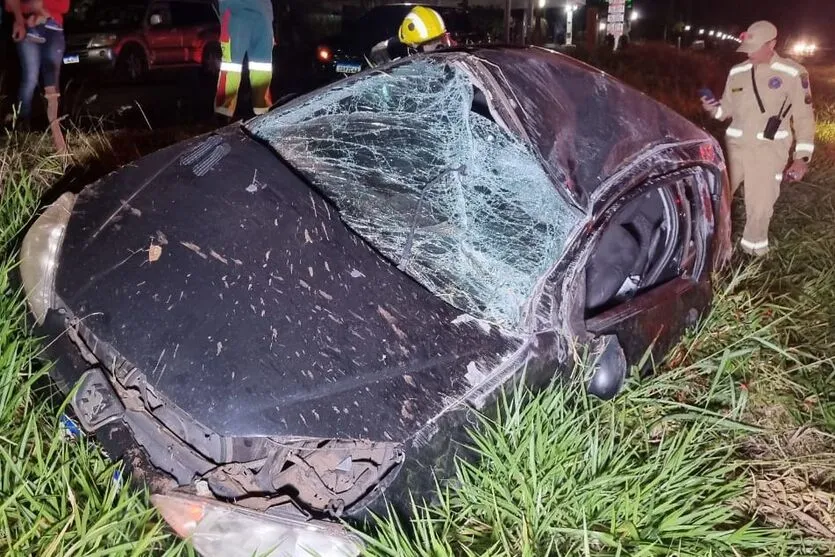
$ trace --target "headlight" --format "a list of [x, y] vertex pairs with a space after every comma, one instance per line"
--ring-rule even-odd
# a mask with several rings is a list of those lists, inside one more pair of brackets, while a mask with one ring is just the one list
[[54, 203], [45, 209], [42, 214], [35, 222], [24, 238], [21, 251], [20, 272], [25, 293], [30, 309], [38, 324], [42, 324], [49, 309], [53, 307], [55, 296], [55, 274], [57, 269], [59, 252], [75, 201], [75, 195], [66, 192]]
[[339, 526], [323, 522], [307, 521], [289, 516], [268, 515], [198, 497], [159, 495], [153, 495], [151, 500], [167, 522], [179, 536], [189, 539], [196, 550], [205, 557], [249, 557], [253, 555], [262, 555], [274, 557], [354, 557], [359, 555], [362, 549], [360, 543]]
[[117, 41], [118, 37], [117, 35], [110, 35], [103, 34], [99, 35], [96, 35], [91, 38], [88, 44], [88, 48], [95, 48], [108, 47], [113, 45]]

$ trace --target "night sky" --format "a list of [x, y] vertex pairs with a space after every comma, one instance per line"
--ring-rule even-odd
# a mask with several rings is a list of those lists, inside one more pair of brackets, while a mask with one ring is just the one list
[[750, 23], [759, 19], [768, 19], [778, 26], [784, 38], [789, 35], [799, 35], [810, 36], [822, 44], [835, 47], [835, 0], [634, 0], [636, 8], [647, 17], [648, 28], [653, 21], [652, 30], [657, 33], [662, 26], [665, 19], [671, 17], [671, 10], [675, 15], [675, 20], [681, 17], [695, 25], [709, 27], [710, 25], [725, 26], [725, 31], [732, 31], [731, 26], [737, 25], [742, 31]]

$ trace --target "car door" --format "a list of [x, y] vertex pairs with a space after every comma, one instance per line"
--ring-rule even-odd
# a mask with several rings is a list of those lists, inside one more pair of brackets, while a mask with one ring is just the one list
[[585, 328], [591, 335], [616, 337], [629, 363], [637, 364], [646, 358], [659, 361], [680, 338], [685, 329], [695, 324], [708, 311], [711, 298], [709, 275], [711, 268], [711, 246], [715, 223], [713, 208], [713, 184], [717, 179], [710, 168], [694, 167], [649, 180], [627, 198], [617, 200], [599, 214], [606, 215], [596, 227], [585, 269]]
[[181, 63], [184, 58], [182, 51], [183, 47], [182, 36], [173, 23], [170, 2], [154, 2], [149, 9], [146, 24], [146, 39], [150, 52], [150, 60], [153, 65], [165, 65]]
[[182, 48], [177, 58], [177, 63], [191, 63], [200, 60], [204, 47], [210, 39], [218, 39], [211, 31], [216, 30], [219, 34], [219, 27], [218, 16], [210, 3], [185, 0], [174, 0], [170, 2], [173, 25], [177, 29], [182, 41]]

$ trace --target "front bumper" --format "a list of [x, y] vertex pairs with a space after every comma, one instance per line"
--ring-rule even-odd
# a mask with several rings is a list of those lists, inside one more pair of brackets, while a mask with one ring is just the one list
[[114, 67], [117, 56], [114, 50], [109, 47], [94, 48], [76, 49], [66, 51], [63, 57], [63, 67], [68, 69], [71, 68], [94, 68], [111, 69]]

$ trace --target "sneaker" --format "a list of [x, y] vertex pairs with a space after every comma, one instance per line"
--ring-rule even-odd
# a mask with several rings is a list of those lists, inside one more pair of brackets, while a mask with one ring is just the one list
[[52, 18], [48, 18], [44, 24], [44, 27], [49, 30], [56, 31], [63, 31], [63, 26], [56, 21], [56, 20]]
[[28, 28], [26, 35], [26, 40], [33, 43], [42, 44], [46, 42], [46, 38], [44, 35], [45, 25], [40, 25]]

